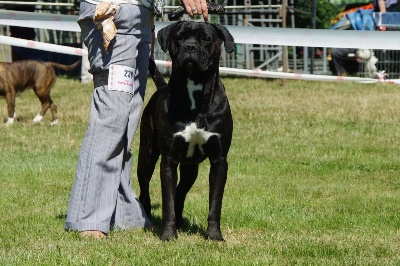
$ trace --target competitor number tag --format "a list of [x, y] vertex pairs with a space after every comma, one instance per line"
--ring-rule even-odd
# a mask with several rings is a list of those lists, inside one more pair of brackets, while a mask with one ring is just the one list
[[119, 91], [123, 92], [134, 93], [134, 88], [133, 84], [134, 84], [133, 80], [134, 74], [134, 68], [124, 66], [120, 65], [116, 65], [112, 64], [109, 69], [108, 85], [108, 89], [111, 90]]

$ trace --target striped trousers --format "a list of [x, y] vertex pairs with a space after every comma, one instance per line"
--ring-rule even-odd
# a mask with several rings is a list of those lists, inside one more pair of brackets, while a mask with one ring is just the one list
[[[76, 168], [76, 173], [68, 208], [65, 229], [82, 231], [89, 230], [97, 230], [107, 233], [113, 228], [123, 229], [147, 226], [151, 224], [133, 190], [131, 181], [132, 163], [132, 154], [130, 149], [138, 124], [142, 109], [147, 77], [148, 62], [151, 44], [151, 31], [150, 27], [151, 11], [141, 6], [122, 4], [115, 16], [114, 22], [118, 30], [108, 53], [105, 52], [102, 43], [102, 36], [93, 23], [93, 17], [95, 6], [82, 0], [78, 22], [81, 28], [84, 43], [88, 47], [90, 66], [90, 71], [93, 75], [94, 85], [93, 96], [91, 102], [89, 124], [83, 140]], [[115, 64], [134, 68], [134, 90], [130, 93], [108, 89], [108, 70], [111, 64]]]

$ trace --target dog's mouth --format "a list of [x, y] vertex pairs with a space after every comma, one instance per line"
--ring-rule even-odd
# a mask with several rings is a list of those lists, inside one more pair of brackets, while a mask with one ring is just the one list
[[184, 60], [182, 65], [185, 71], [190, 73], [199, 72], [200, 70], [198, 62], [190, 55]]
[[190, 74], [202, 72], [206, 71], [208, 66], [208, 61], [205, 54], [200, 51], [194, 52], [180, 51], [180, 53], [176, 56], [175, 61], [177, 67], [180, 71], [185, 72]]
[[190, 70], [196, 67], [195, 61], [192, 59], [187, 59], [184, 64], [184, 67], [188, 69], [189, 70]]

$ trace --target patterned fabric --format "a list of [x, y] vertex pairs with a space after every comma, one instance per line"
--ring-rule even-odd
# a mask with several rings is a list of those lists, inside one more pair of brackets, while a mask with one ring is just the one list
[[160, 17], [164, 14], [163, 13], [164, 0], [140, 0], [144, 6], [150, 9], [153, 9], [154, 13], [156, 16]]
[[115, 36], [117, 32], [117, 30], [113, 21], [115, 15], [120, 6], [116, 3], [112, 2], [103, 2], [96, 5], [96, 9], [95, 14], [93, 20], [98, 30], [102, 33], [103, 39], [103, 46], [108, 54], [108, 48], [110, 43]]
[[[153, 6], [155, 15], [159, 17], [162, 17], [163, 14], [164, 0], [154, 0]], [[147, 0], [142, 0], [145, 1]]]
[[[93, 82], [94, 88], [90, 110], [90, 120], [81, 147], [77, 164], [74, 185], [71, 193], [65, 225], [65, 229], [81, 231], [90, 230], [98, 230], [108, 234], [111, 228], [124, 230], [130, 228], [150, 226], [151, 222], [145, 213], [132, 188], [132, 165], [134, 157], [130, 151], [132, 142], [140, 119], [146, 87], [150, 49], [152, 37], [150, 24], [153, 18], [151, 10], [137, 5], [129, 4], [120, 4], [120, 8], [115, 16], [114, 22], [119, 29], [113, 40], [120, 45], [109, 45], [109, 54], [99, 50], [103, 43], [100, 33], [93, 22], [96, 5], [85, 1], [81, 1], [78, 23], [81, 29], [82, 37], [88, 48], [90, 63], [90, 71], [93, 75]], [[135, 69], [134, 84], [135, 94], [108, 90], [109, 69], [111, 64], [117, 64], [130, 67]], [[134, 33], [141, 31], [140, 37]], [[119, 23], [125, 27], [119, 27]]]

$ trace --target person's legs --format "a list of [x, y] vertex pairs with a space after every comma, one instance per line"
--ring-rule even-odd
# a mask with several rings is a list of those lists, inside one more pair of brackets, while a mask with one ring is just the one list
[[[143, 27], [140, 31], [147, 31], [147, 33], [136, 39], [134, 63], [133, 68], [135, 69], [134, 80], [134, 88], [137, 88], [133, 100], [132, 107], [130, 111], [128, 125], [126, 134], [127, 138], [127, 146], [125, 150], [124, 163], [121, 175], [121, 181], [119, 189], [116, 209], [114, 214], [115, 220], [115, 227], [123, 229], [138, 226], [143, 227], [152, 225], [146, 215], [132, 188], [131, 178], [132, 166], [132, 155], [130, 150], [130, 146], [137, 129], [142, 109], [145, 90], [147, 81], [148, 65], [151, 41], [148, 37], [152, 33]], [[128, 40], [121, 41], [121, 38], [127, 38], [123, 36], [116, 40], [116, 45], [120, 39], [120, 43]], [[144, 216], [146, 216], [146, 219], [137, 219]]]
[[140, 106], [143, 106], [143, 99], [136, 93], [132, 100], [134, 108], [132, 108], [129, 118], [128, 126], [126, 134], [127, 142], [124, 151], [122, 171], [120, 175], [120, 184], [118, 190], [118, 194], [115, 211], [113, 217], [114, 218], [112, 222], [115, 228], [124, 229], [134, 227], [142, 227], [149, 226], [151, 223], [147, 217], [132, 187], [131, 177], [132, 169], [132, 154], [130, 150], [130, 144], [137, 127], [138, 121], [140, 117], [141, 110]]
[[[77, 166], [74, 185], [71, 196], [66, 225], [67, 229], [80, 231], [91, 230], [98, 230], [108, 234], [112, 216], [114, 212], [118, 196], [118, 191], [121, 181], [122, 166], [126, 152], [127, 139], [126, 134], [129, 112], [133, 96], [132, 94], [108, 90], [107, 86], [99, 86], [94, 91], [90, 115], [90, 123], [84, 138]], [[143, 215], [139, 216], [144, 219]]]
[[[90, 230], [98, 230], [107, 234], [111, 225], [124, 229], [137, 226], [148, 226], [150, 222], [133, 192], [130, 179], [132, 164], [130, 148], [139, 119], [143, 102], [144, 92], [146, 84], [142, 76], [147, 74], [148, 55], [151, 38], [150, 22], [146, 27], [145, 19], [150, 20], [150, 11], [137, 6], [123, 5], [124, 9], [116, 18], [118, 33], [115, 38], [110, 55], [105, 53], [102, 49], [102, 39], [100, 34], [96, 29], [91, 19], [81, 20], [80, 23], [85, 42], [88, 47], [91, 70], [93, 74], [95, 87], [91, 106], [89, 126], [83, 141], [76, 171], [75, 181], [71, 195], [65, 228], [71, 230], [85, 231]], [[115, 64], [135, 68], [134, 89], [132, 93], [117, 91], [108, 89], [108, 68], [111, 64]], [[138, 44], [147, 46], [147, 59], [145, 65], [136, 64], [137, 54], [141, 55]], [[85, 13], [91, 18], [91, 11]], [[133, 28], [138, 24], [138, 29]], [[147, 13], [144, 17], [141, 13]], [[135, 34], [127, 34], [131, 31]]]
[[346, 69], [345, 67], [346, 63], [345, 61], [349, 53], [356, 53], [357, 49], [351, 48], [333, 48], [331, 51], [332, 62], [335, 70], [336, 72], [335, 74], [339, 76], [346, 74]]

